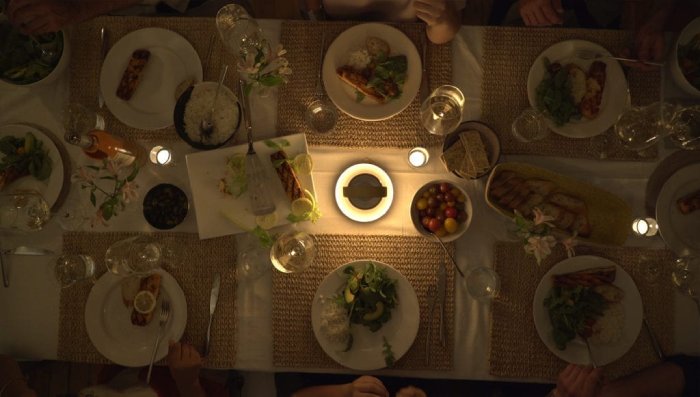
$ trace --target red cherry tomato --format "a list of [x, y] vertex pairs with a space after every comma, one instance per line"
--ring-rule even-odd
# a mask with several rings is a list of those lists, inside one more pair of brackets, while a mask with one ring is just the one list
[[439, 189], [442, 193], [446, 193], [449, 192], [452, 188], [452, 187], [449, 183], [445, 182], [443, 182], [439, 185]]
[[432, 218], [429, 223], [428, 228], [433, 232], [437, 232], [442, 226], [442, 222], [435, 218]]
[[444, 213], [447, 218], [453, 218], [453, 219], [457, 218], [458, 212], [458, 210], [454, 207], [449, 207], [449, 206], [445, 209]]

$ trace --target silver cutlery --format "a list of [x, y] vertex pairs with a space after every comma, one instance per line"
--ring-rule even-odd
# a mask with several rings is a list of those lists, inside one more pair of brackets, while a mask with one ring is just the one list
[[305, 114], [305, 119], [310, 126], [315, 132], [324, 133], [331, 131], [337, 122], [338, 114], [334, 104], [328, 99], [324, 89], [322, 75], [325, 47], [325, 31], [322, 35], [319, 56], [319, 65], [317, 71], [315, 93], [316, 99], [308, 105]]
[[217, 273], [214, 275], [214, 279], [210, 295], [210, 312], [208, 325], [206, 337], [206, 342], [204, 352], [205, 357], [209, 355], [210, 338], [210, 334], [213, 317], [216, 307], [218, 301], [218, 297], [220, 289], [220, 275], [221, 274]]
[[431, 232], [431, 233], [440, 244], [443, 249], [445, 253], [449, 258], [451, 262], [455, 268], [462, 278], [466, 277], [465, 276], [464, 274], [457, 264], [455, 259], [454, 258], [447, 249], [446, 247], [440, 238], [440, 237], [435, 234]]
[[152, 353], [148, 369], [146, 381], [147, 384], [150, 384], [151, 375], [154, 362], [157, 354], [158, 348], [165, 326], [167, 323], [170, 316], [170, 306], [169, 301], [163, 299], [161, 305], [161, 309], [159, 315], [159, 327], [156, 339], [154, 344]]
[[593, 367], [596, 368], [598, 367], [595, 360], [594, 361], [592, 350], [589, 343], [588, 338], [581, 335], [580, 334], [581, 337], [584, 341], [586, 345], [588, 353], [589, 359]]
[[440, 340], [441, 346], [446, 347], [445, 311], [446, 293], [447, 283], [446, 266], [443, 261], [439, 266], [437, 276], [437, 303], [439, 306], [439, 326]]
[[576, 53], [576, 57], [585, 60], [592, 60], [604, 58], [609, 58], [621, 61], [633, 62], [662, 67], [664, 66], [664, 63], [648, 61], [643, 61], [638, 59], [612, 56], [613, 55], [601, 54], [592, 50], [587, 50], [578, 50]]
[[425, 364], [428, 366], [430, 365], [431, 351], [431, 340], [433, 324], [433, 318], [434, 310], [437, 298], [437, 289], [435, 285], [429, 285], [428, 288], [426, 297], [428, 302], [428, 313], [427, 332], [425, 344], [426, 358]]
[[2, 256], [3, 256], [1, 252], [0, 255], [0, 268], [2, 273], [3, 283], [3, 284], [5, 288], [9, 288], [9, 275], [7, 272], [4, 261]]
[[55, 253], [51, 250], [40, 248], [25, 246], [19, 246], [13, 249], [9, 249], [2, 251], [2, 255], [26, 255], [33, 256], [52, 255]]
[[430, 93], [429, 90], [429, 81], [427, 67], [427, 48], [428, 44], [425, 34], [422, 37], [422, 60], [421, 58], [422, 66], [422, 75], [420, 89], [420, 100], [421, 104], [427, 99]]
[[643, 323], [652, 343], [653, 348], [659, 358], [659, 359], [663, 360], [664, 359], [664, 355], [662, 350], [646, 318], [646, 314], [643, 317]]
[[[107, 31], [104, 27], [101, 27], [100, 32], [100, 40], [101, 44], [100, 53], [100, 68], [97, 70], [101, 70], [102, 64], [106, 56], [109, 46], [109, 35]], [[98, 88], [98, 105], [100, 109], [104, 106], [104, 99], [102, 94], [101, 89]]]
[[213, 130], [213, 123], [212, 121], [221, 88], [225, 79], [228, 69], [229, 65], [224, 65], [224, 68], [220, 74], [219, 80], [212, 104], [210, 110], [205, 118], [201, 120], [200, 126], [200, 130], [201, 134], [207, 136], [211, 134]]

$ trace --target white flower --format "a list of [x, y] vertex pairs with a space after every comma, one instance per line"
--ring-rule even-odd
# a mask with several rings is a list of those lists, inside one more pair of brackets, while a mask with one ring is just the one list
[[278, 57], [280, 57], [286, 54], [287, 52], [288, 51], [283, 48], [282, 44], [278, 44], [276, 48], [275, 54], [276, 53]]
[[282, 75], [290, 75], [292, 74], [292, 70], [291, 68], [287, 66], [284, 66], [279, 69], [279, 73]]
[[127, 204], [137, 199], [138, 198], [138, 194], [137, 190], [138, 186], [136, 183], [132, 182], [126, 181], [121, 189], [122, 199], [125, 204]]
[[88, 183], [92, 183], [96, 180], [97, 176], [96, 172], [91, 172], [88, 168], [84, 167], [80, 167], [75, 174], [75, 177], [77, 181]]
[[534, 217], [533, 221], [535, 226], [542, 224], [545, 224], [549, 226], [554, 226], [549, 222], [554, 220], [555, 218], [551, 216], [547, 215], [545, 215], [543, 211], [538, 208], [533, 208]]
[[524, 247], [525, 251], [529, 254], [533, 254], [537, 261], [538, 265], [551, 253], [551, 249], [556, 245], [556, 240], [553, 236], [547, 235], [549, 236], [532, 236], [527, 239], [527, 243]]
[[575, 255], [575, 252], [574, 247], [579, 244], [577, 239], [576, 241], [577, 233], [573, 233], [575, 234], [561, 241], [562, 245], [566, 248], [567, 255], [569, 258]]

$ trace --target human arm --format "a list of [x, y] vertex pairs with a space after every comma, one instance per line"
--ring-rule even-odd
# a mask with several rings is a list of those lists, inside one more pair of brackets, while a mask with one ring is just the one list
[[558, 397], [598, 397], [602, 386], [602, 372], [600, 368], [595, 369], [591, 367], [584, 367], [570, 363], [559, 375], [557, 381], [556, 388], [551, 395]]
[[10, 356], [0, 354], [0, 395], [5, 396], [28, 397], [36, 397], [36, 393], [28, 387], [24, 376], [16, 361]]
[[361, 376], [352, 382], [338, 385], [334, 385], [314, 386], [305, 388], [294, 393], [291, 397], [389, 397], [389, 393], [380, 380], [371, 376]]
[[561, 4], [561, 0], [519, 0], [518, 5], [519, 11], [525, 25], [530, 26], [544, 26], [559, 25], [563, 23], [563, 19], [562, 15], [564, 11]]
[[442, 0], [414, 0], [414, 7], [416, 12], [416, 16], [427, 24], [426, 34], [432, 43], [441, 44], [451, 41], [458, 31], [461, 23], [460, 13], [456, 6], [454, 1]]
[[678, 365], [672, 362], [664, 362], [628, 376], [621, 378], [603, 386], [600, 397], [642, 397], [665, 396], [670, 397], [683, 395], [685, 380], [683, 369]]
[[103, 14], [140, 4], [141, 0], [102, 0], [98, 1], [92, 0], [8, 0], [6, 12], [10, 22], [20, 30], [22, 34], [32, 35], [58, 31], [68, 25], [85, 21]]
[[174, 380], [178, 390], [182, 396], [195, 397], [205, 397], [206, 393], [202, 387], [199, 380], [199, 375], [202, 364], [202, 358], [193, 346], [183, 343], [170, 341], [167, 360], [171, 375]]

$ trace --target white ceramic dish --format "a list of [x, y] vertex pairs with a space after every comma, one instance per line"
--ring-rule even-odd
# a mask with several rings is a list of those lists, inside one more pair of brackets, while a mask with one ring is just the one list
[[[202, 67], [198, 54], [189, 42], [177, 33], [162, 28], [145, 28], [130, 33], [121, 38], [110, 50], [104, 60], [100, 76], [100, 88], [107, 106], [116, 118], [130, 127], [148, 130], [164, 128], [173, 124], [173, 112], [176, 101], [176, 90], [179, 84], [188, 79], [192, 79], [197, 82], [202, 80]], [[117, 88], [132, 54], [135, 49], [148, 49], [151, 54], [148, 62], [142, 73], [140, 83], [129, 102], [116, 97]]]
[[675, 172], [665, 183], [661, 189], [656, 204], [656, 217], [661, 235], [668, 247], [680, 256], [696, 256], [700, 254], [700, 211], [695, 211], [689, 214], [682, 214], [676, 204], [677, 200], [695, 191], [700, 190], [700, 163], [696, 163], [684, 167]]
[[[353, 26], [340, 34], [327, 49], [323, 64], [322, 77], [325, 88], [329, 97], [340, 110], [357, 119], [368, 121], [377, 121], [391, 118], [405, 109], [413, 100], [419, 89], [421, 81], [421, 62], [417, 49], [413, 43], [404, 33], [393, 27], [378, 23], [367, 23]], [[402, 88], [402, 95], [398, 98], [381, 104], [368, 97], [357, 103], [355, 90], [347, 84], [340, 80], [336, 72], [337, 68], [347, 64], [351, 53], [365, 48], [365, 42], [368, 37], [377, 37], [386, 41], [390, 46], [392, 55], [406, 55], [408, 66], [405, 83]]]
[[556, 345], [552, 336], [552, 327], [548, 312], [543, 303], [552, 288], [552, 276], [556, 274], [563, 274], [597, 267], [614, 265], [616, 269], [616, 278], [613, 284], [624, 291], [624, 297], [622, 303], [624, 310], [624, 327], [621, 338], [615, 342], [606, 344], [591, 344], [592, 353], [596, 364], [600, 366], [611, 363], [623, 356], [632, 346], [636, 340], [641, 329], [643, 314], [643, 309], [641, 297], [634, 282], [627, 272], [610, 260], [594, 256], [577, 256], [563, 260], [553, 266], [545, 275], [540, 282], [535, 292], [533, 302], [533, 311], [535, 327], [540, 338], [550, 351], [558, 357], [570, 363], [582, 365], [591, 365], [585, 343], [579, 339], [574, 339], [568, 343], [565, 350], [559, 350]]
[[[328, 274], [318, 287], [313, 301], [311, 314], [313, 331], [318, 342], [328, 356], [340, 364], [351, 369], [368, 371], [380, 369], [386, 367], [383, 351], [383, 337], [391, 344], [395, 359], [399, 360], [410, 348], [418, 332], [420, 314], [419, 304], [415, 291], [407, 279], [400, 273], [389, 265], [371, 260], [359, 260], [345, 264]], [[376, 332], [371, 332], [367, 327], [355, 324], [351, 325], [351, 330], [353, 337], [353, 347], [347, 352], [338, 351], [320, 332], [322, 303], [322, 298], [328, 298], [338, 293], [347, 280], [342, 270], [347, 266], [364, 267], [369, 261], [386, 269], [388, 277], [397, 280], [397, 305], [392, 311], [392, 318]]]
[[[36, 128], [28, 125], [18, 124], [5, 125], [0, 127], [0, 138], [6, 136], [11, 135], [20, 138], [24, 138], [27, 132], [31, 132], [43, 144], [43, 148], [48, 151], [48, 155], [51, 160], [52, 168], [51, 174], [47, 180], [40, 181], [30, 175], [18, 179], [4, 188], [4, 192], [11, 192], [17, 190], [35, 190], [42, 195], [50, 207], [53, 207], [60, 195], [64, 186], [64, 171], [62, 158], [58, 148], [52, 139]], [[0, 158], [5, 156], [0, 153]]]
[[[135, 367], [148, 365], [151, 357], [153, 345], [159, 328], [158, 312], [155, 313], [152, 321], [145, 327], [133, 325], [130, 319], [132, 309], [126, 307], [122, 301], [121, 284], [122, 278], [107, 271], [96, 283], [91, 290], [85, 306], [85, 321], [87, 332], [94, 346], [103, 356], [117, 364], [129, 367]], [[156, 304], [156, 311], [160, 310], [161, 300], [169, 299], [171, 311], [169, 320], [166, 324], [156, 356], [156, 362], [166, 356], [168, 351], [168, 340], [178, 341], [183, 334], [187, 321], [187, 306], [184, 294], [177, 282], [171, 275], [161, 269], [157, 272], [162, 275], [160, 295]]]
[[678, 47], [690, 41], [695, 35], [700, 34], [700, 17], [690, 22], [683, 30], [676, 41], [670, 55], [671, 69], [671, 73], [674, 80], [679, 87], [688, 94], [700, 99], [700, 89], [690, 84], [681, 71], [678, 58]]
[[439, 184], [443, 182], [446, 182], [457, 188], [465, 197], [465, 211], [467, 215], [467, 219], [464, 223], [460, 223], [456, 232], [440, 238], [444, 242], [450, 242], [455, 240], [462, 236], [469, 227], [472, 221], [473, 215], [471, 199], [464, 189], [454, 182], [446, 180], [436, 180], [423, 185], [415, 194], [411, 203], [410, 212], [410, 216], [413, 224], [417, 231], [425, 237], [434, 241], [434, 237], [423, 227], [416, 204], [424, 192], [428, 190], [432, 185]]
[[[218, 187], [220, 179], [224, 177], [227, 159], [234, 154], [246, 155], [248, 144], [237, 145], [203, 152], [186, 155], [187, 166], [200, 239], [205, 239], [227, 235], [242, 233], [255, 228], [256, 222], [255, 217], [249, 209], [249, 200], [246, 192], [237, 198], [220, 192]], [[266, 180], [270, 181], [269, 192], [273, 196], [276, 207], [277, 219], [275, 226], [288, 224], [287, 216], [291, 213], [291, 205], [269, 157], [276, 150], [266, 145], [264, 141], [254, 142], [255, 150], [263, 165], [266, 176]], [[308, 147], [304, 133], [270, 140], [276, 142], [286, 139], [290, 145], [284, 149], [290, 160], [301, 153], [308, 153]], [[315, 197], [315, 190], [312, 175], [297, 173], [302, 188], [310, 191]], [[236, 225], [223, 214], [226, 212], [235, 213]]]
[[[606, 82], [603, 92], [600, 112], [596, 118], [589, 120], [582, 117], [581, 120], [572, 120], [561, 126], [557, 126], [551, 119], [547, 118], [548, 125], [551, 130], [563, 136], [571, 138], [588, 138], [602, 133], [615, 124], [618, 118], [630, 105], [630, 96], [627, 81], [621, 66], [616, 60], [609, 58], [598, 59], [606, 64]], [[576, 52], [582, 50], [590, 50], [602, 55], [611, 55], [608, 50], [597, 44], [582, 40], [567, 40], [555, 44], [543, 51], [537, 58], [530, 69], [527, 84], [528, 101], [533, 108], [537, 108], [536, 91], [546, 72], [544, 61], [545, 56], [552, 62], [559, 62], [563, 65], [570, 63], [575, 63], [587, 72], [593, 60], [582, 60], [575, 57]]]

